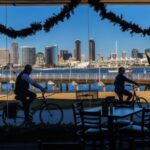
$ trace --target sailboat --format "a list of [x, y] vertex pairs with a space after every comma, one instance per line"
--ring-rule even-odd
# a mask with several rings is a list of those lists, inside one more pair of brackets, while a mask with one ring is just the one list
[[[108, 69], [108, 73], [118, 73], [118, 68], [119, 68], [118, 64], [117, 60], [118, 62], [118, 48], [117, 39], [116, 41], [116, 45], [115, 43], [116, 50], [115, 48], [116, 60], [116, 66], [112, 68], [112, 67]], [[132, 69], [127, 67], [125, 67], [126, 71], [126, 73], [132, 72]]]

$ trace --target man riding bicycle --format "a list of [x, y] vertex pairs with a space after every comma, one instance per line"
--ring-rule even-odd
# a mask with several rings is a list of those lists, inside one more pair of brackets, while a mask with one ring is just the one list
[[119, 72], [115, 79], [114, 85], [115, 87], [115, 92], [117, 95], [120, 101], [123, 101], [123, 95], [127, 96], [127, 99], [125, 100], [129, 101], [132, 97], [132, 93], [125, 89], [125, 82], [131, 83], [137, 85], [138, 87], [138, 84], [134, 81], [130, 79], [128, 79], [125, 75], [124, 77], [125, 69], [124, 67], [120, 67], [118, 71]]
[[39, 89], [43, 92], [45, 92], [45, 89], [29, 77], [30, 73], [31, 75], [32, 70], [32, 66], [28, 64], [27, 64], [24, 69], [17, 77], [15, 87], [15, 91], [14, 91], [16, 95], [16, 97], [14, 98], [21, 100], [22, 104], [23, 104], [23, 108], [25, 116], [25, 121], [30, 123], [31, 119], [29, 115], [29, 109], [30, 105], [36, 97], [36, 94], [33, 92], [29, 90], [29, 86], [30, 84], [35, 87]]

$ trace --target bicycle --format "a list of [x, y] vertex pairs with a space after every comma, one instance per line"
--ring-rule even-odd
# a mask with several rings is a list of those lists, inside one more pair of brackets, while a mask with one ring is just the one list
[[133, 95], [131, 101], [133, 102], [134, 106], [142, 108], [144, 108], [148, 109], [149, 108], [149, 104], [147, 100], [145, 98], [141, 97], [139, 97], [136, 93], [138, 87], [134, 85], [129, 85], [132, 86], [132, 93]]
[[[149, 109], [149, 105], [148, 101], [144, 98], [143, 97], [139, 97], [136, 93], [138, 87], [137, 86], [128, 84], [129, 85], [125, 85], [131, 87], [132, 87], [132, 96], [131, 100], [127, 101], [119, 102], [119, 105], [125, 104], [126, 105], [130, 105], [130, 107], [137, 107]], [[141, 117], [142, 114], [141, 113], [137, 113], [136, 116]]]
[[[61, 124], [61, 123], [63, 119], [63, 111], [61, 107], [58, 104], [52, 103], [47, 102], [45, 98], [44, 93], [42, 93], [42, 98], [41, 103], [36, 106], [32, 107], [32, 109], [30, 109], [30, 115], [32, 118], [32, 122], [33, 120], [33, 115], [35, 115], [36, 114], [39, 118], [41, 123], [45, 125], [47, 125], [51, 124], [56, 125]], [[22, 103], [20, 100], [16, 100], [16, 102], [5, 104], [4, 109], [3, 107], [2, 119], [5, 125], [8, 126], [17, 126], [19, 127], [25, 125], [25, 118]]]

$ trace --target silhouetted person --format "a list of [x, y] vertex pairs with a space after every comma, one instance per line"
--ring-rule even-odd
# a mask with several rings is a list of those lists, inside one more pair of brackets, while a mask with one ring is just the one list
[[27, 64], [24, 69], [17, 77], [15, 87], [15, 91], [14, 91], [16, 95], [16, 99], [22, 100], [20, 101], [22, 102], [25, 116], [25, 121], [30, 122], [31, 120], [30, 116], [29, 115], [29, 109], [30, 105], [36, 97], [36, 94], [29, 90], [29, 86], [30, 84], [35, 87], [40, 89], [43, 92], [45, 92], [45, 89], [29, 77], [30, 73], [31, 75], [32, 70], [32, 66], [28, 64]]
[[125, 75], [124, 77], [125, 69], [124, 67], [120, 67], [118, 71], [119, 72], [115, 79], [114, 85], [115, 87], [115, 91], [120, 101], [123, 101], [123, 95], [127, 96], [127, 99], [125, 100], [129, 101], [131, 98], [132, 97], [132, 93], [125, 89], [125, 82], [131, 83], [137, 85], [138, 87], [138, 84], [134, 81], [130, 79], [128, 79]]

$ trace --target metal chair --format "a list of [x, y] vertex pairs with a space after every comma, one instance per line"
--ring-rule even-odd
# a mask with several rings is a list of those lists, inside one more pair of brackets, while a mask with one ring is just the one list
[[87, 144], [89, 145], [91, 141], [92, 143], [93, 148], [96, 148], [97, 144], [97, 142], [99, 142], [102, 149], [104, 145], [104, 138], [107, 133], [107, 137], [108, 135], [108, 128], [104, 128], [102, 122], [102, 120], [101, 111], [94, 112], [83, 110], [81, 112], [82, 129], [82, 135], [84, 142], [84, 146], [85, 148]]
[[[129, 148], [136, 149], [136, 145], [138, 144], [138, 149], [140, 145], [143, 150], [144, 148], [144, 146], [149, 146], [150, 149], [150, 143], [149, 145], [150, 139], [150, 109], [143, 109], [142, 113], [142, 117], [140, 122], [135, 124], [130, 125], [123, 127], [119, 130], [120, 135], [119, 140], [120, 138], [120, 147], [122, 143], [122, 140], [121, 139], [125, 137], [126, 138], [127, 136], [127, 140], [131, 142], [129, 142]], [[130, 137], [130, 140], [129, 139]]]
[[81, 133], [82, 129], [81, 131], [82, 126], [81, 119], [81, 114], [80, 113], [82, 109], [83, 111], [83, 102], [81, 101], [79, 102], [73, 103], [72, 106], [74, 121], [75, 133], [76, 139], [74, 140], [76, 140], [82, 141], [83, 140], [79, 138], [81, 138]]

